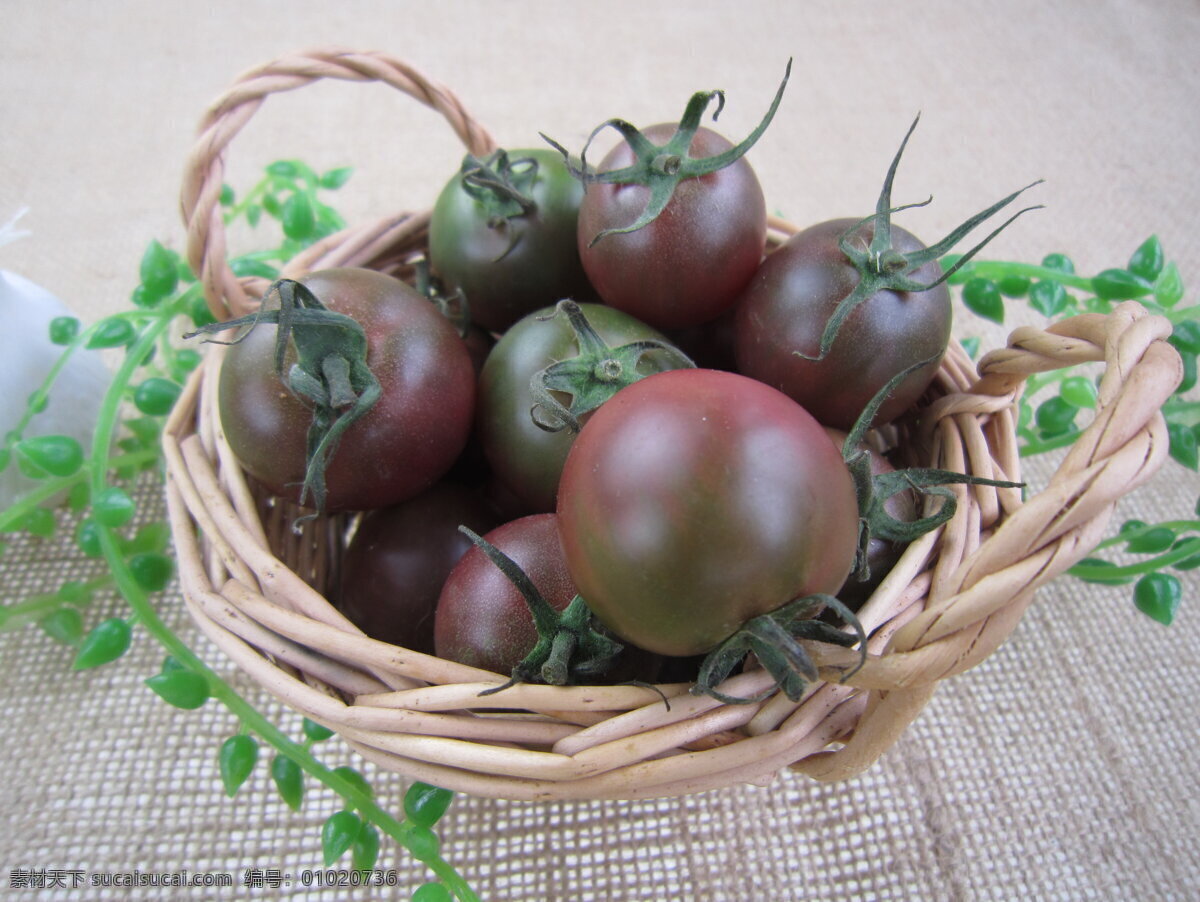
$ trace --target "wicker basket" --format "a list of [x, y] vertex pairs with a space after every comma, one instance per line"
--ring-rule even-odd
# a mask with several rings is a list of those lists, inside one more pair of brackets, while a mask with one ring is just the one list
[[[336, 571], [345, 531], [338, 517], [313, 521], [297, 534], [285, 505], [256, 497], [224, 440], [213, 400], [222, 354], [215, 345], [189, 383], [165, 431], [168, 500], [185, 603], [204, 632], [248, 674], [287, 705], [334, 729], [367, 759], [416, 779], [476, 795], [517, 799], [662, 797], [748, 782], [762, 783], [787, 766], [821, 780], [840, 780], [864, 770], [890, 745], [927, 702], [937, 682], [981, 662], [1010, 634], [1038, 588], [1084, 556], [1101, 537], [1117, 499], [1150, 477], [1167, 457], [1168, 440], [1160, 409], [1183, 373], [1165, 321], [1128, 302], [1109, 315], [1080, 315], [1043, 330], [1022, 328], [976, 367], [957, 344], [950, 349], [914, 429], [903, 435], [905, 451], [915, 461], [994, 479], [1020, 479], [1015, 432], [1016, 401], [1028, 375], [1088, 361], [1105, 364], [1096, 415], [1044, 489], [1024, 502], [1017, 489], [958, 488], [959, 510], [951, 523], [913, 543], [859, 614], [870, 639], [868, 663], [843, 683], [858, 653], [821, 644], [811, 647], [823, 677], [798, 704], [779, 694], [756, 705], [731, 705], [688, 694], [688, 684], [658, 686], [660, 692], [638, 686], [568, 687], [521, 685], [481, 698], [479, 693], [504, 677], [366, 638], [317, 591]], [[222, 320], [252, 309], [268, 283], [235, 277], [227, 265], [219, 197], [225, 149], [267, 96], [325, 78], [384, 83], [441, 112], [472, 153], [487, 153], [494, 143], [449, 90], [386, 55], [329, 50], [287, 57], [246, 73], [206, 112], [181, 196], [190, 262], [201, 277], [209, 305]], [[404, 274], [406, 258], [422, 247], [429, 215], [404, 213], [332, 235], [289, 264], [288, 276], [334, 265], [358, 265]], [[721, 688], [729, 695], [750, 696], [770, 685], [763, 671], [753, 669], [730, 678]], [[773, 222], [772, 244], [792, 229]]]

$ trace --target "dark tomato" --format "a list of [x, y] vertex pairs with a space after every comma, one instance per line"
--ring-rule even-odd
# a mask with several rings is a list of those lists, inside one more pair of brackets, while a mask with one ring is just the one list
[[[659, 217], [634, 232], [611, 234], [591, 245], [592, 240], [601, 230], [630, 226], [646, 207], [650, 191], [646, 186], [592, 183], [588, 187], [579, 212], [579, 250], [585, 270], [600, 299], [660, 329], [682, 328], [713, 320], [734, 303], [762, 260], [766, 230], [765, 203], [761, 187], [745, 157], [714, 173], [681, 181]], [[726, 138], [700, 127], [691, 143], [690, 156], [707, 158], [731, 147]], [[623, 168], [634, 161], [628, 145], [623, 141], [600, 162], [599, 171]], [[673, 124], [659, 124], [646, 129], [644, 135], [659, 145], [667, 141], [677, 128]]]
[[[527, 512], [553, 512], [559, 478], [574, 435], [566, 430], [551, 433], [540, 428], [532, 420], [530, 410], [534, 402], [530, 390], [531, 376], [553, 363], [576, 356], [579, 350], [574, 333], [565, 316], [542, 319], [555, 311], [551, 307], [526, 316], [503, 335], [487, 358], [480, 381], [477, 414], [477, 432], [491, 468]], [[666, 340], [661, 334], [619, 310], [596, 304], [580, 304], [584, 315], [605, 342], [614, 347], [642, 339]], [[671, 366], [666, 356], [651, 351], [640, 364], [646, 375]]]
[[343, 557], [338, 607], [370, 637], [428, 654], [434, 654], [434, 612], [443, 584], [455, 564], [473, 544], [457, 528], [462, 523], [481, 535], [495, 525], [495, 517], [478, 492], [457, 484], [442, 482], [406, 502], [364, 514]]
[[[472, 423], [475, 392], [474, 370], [467, 349], [448, 320], [414, 289], [397, 279], [375, 271], [346, 268], [315, 272], [301, 281], [330, 309], [351, 316], [364, 328], [368, 344], [367, 363], [381, 386], [381, 397], [369, 411], [347, 429], [327, 469], [327, 510], [361, 510], [390, 505], [411, 497], [433, 484], [454, 462], [464, 446]], [[275, 325], [259, 324], [229, 349], [221, 369], [218, 397], [221, 422], [233, 451], [248, 473], [277, 495], [297, 501], [305, 470], [306, 433], [312, 418], [309, 409], [280, 382], [274, 370]], [[285, 374], [295, 355], [288, 351]]]
[[[950, 336], [952, 315], [950, 294], [944, 284], [924, 292], [880, 291], [857, 306], [845, 321], [826, 357], [819, 361], [806, 360], [794, 352], [817, 356], [822, 331], [838, 303], [856, 287], [860, 275], [838, 246], [839, 238], [855, 221], [847, 219], [824, 222], [800, 232], [767, 257], [737, 304], [735, 328], [735, 351], [739, 371], [784, 391], [824, 424], [849, 431], [863, 409], [894, 375], [919, 361], [944, 354]], [[874, 422], [880, 426], [909, 409], [926, 389], [939, 368], [936, 361], [909, 375], [881, 408]], [[905, 253], [924, 247], [914, 236], [893, 224], [892, 235], [894, 249]], [[935, 261], [911, 273], [911, 279], [928, 284], [942, 274]], [[853, 237], [854, 244], [869, 245], [874, 227], [867, 223]]]
[[[853, 573], [836, 596], [853, 610], [858, 610], [874, 591], [894, 566], [907, 546], [903, 543], [872, 538], [868, 541], [867, 552], [868, 578], [860, 581]], [[884, 502], [884, 509], [892, 518], [907, 522], [917, 519], [917, 499], [914, 491], [908, 490], [893, 495]], [[870, 449], [871, 475], [893, 472], [895, 468], [882, 453]], [[826, 428], [827, 432], [838, 448], [843, 447], [847, 434], [838, 429]]]
[[558, 501], [559, 523], [571, 575], [596, 616], [620, 638], [660, 654], [685, 657], [709, 651], [752, 617], [772, 611], [795, 598], [817, 592], [833, 593], [842, 585], [854, 561], [859, 515], [852, 480], [837, 448], [812, 416], [778, 391], [741, 375], [711, 370], [678, 370], [650, 376], [616, 394], [583, 426], [564, 468]]
[[583, 194], [582, 184], [569, 173], [559, 153], [549, 149], [510, 151], [510, 159], [529, 158], [537, 163], [537, 173], [527, 193], [537, 206], [534, 212], [511, 217], [501, 225], [489, 225], [490, 216], [482, 203], [463, 189], [461, 173], [448, 182], [435, 203], [430, 224], [429, 250], [432, 267], [450, 288], [460, 288], [466, 296], [473, 321], [491, 331], [500, 332], [527, 313], [567, 297], [579, 299], [592, 296], [575, 244], [578, 210]]
[[[452, 570], [442, 590], [435, 615], [435, 646], [439, 657], [506, 675], [532, 650], [538, 638], [527, 603], [517, 589], [483, 551], [472, 546]], [[566, 567], [555, 514], [539, 514], [512, 521], [489, 532], [484, 538], [514, 561], [528, 575], [548, 603], [557, 610], [563, 610], [577, 594]]]

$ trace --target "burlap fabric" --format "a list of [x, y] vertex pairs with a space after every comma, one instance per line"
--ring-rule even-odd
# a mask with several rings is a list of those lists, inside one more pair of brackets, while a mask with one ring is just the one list
[[[798, 223], [869, 210], [893, 148], [917, 110], [924, 114], [896, 183], [900, 202], [936, 195], [933, 206], [907, 214], [910, 228], [931, 238], [1006, 191], [1043, 176], [1037, 199], [1048, 205], [998, 240], [992, 253], [1021, 260], [1064, 249], [1088, 272], [1121, 263], [1149, 232], [1157, 232], [1190, 285], [1200, 284], [1200, 243], [1195, 232], [1199, 14], [1195, 3], [913, 3], [885, 8], [866, 3], [717, 5], [609, 4], [602, 9], [540, 4], [213, 3], [176, 9], [159, 3], [5, 4], [0, 39], [0, 219], [27, 203], [30, 238], [0, 250], [0, 265], [40, 282], [90, 319], [123, 305], [149, 237], [179, 247], [178, 182], [199, 112], [240, 70], [300, 47], [331, 42], [396, 54], [450, 85], [504, 145], [531, 144], [539, 128], [576, 147], [594, 124], [617, 113], [642, 124], [673, 116], [693, 89], [723, 87], [729, 95], [721, 126], [731, 134], [749, 130], [793, 54], [796, 68], [778, 120], [753, 156], [772, 208]], [[449, 858], [485, 899], [1189, 899], [1200, 895], [1195, 694], [1200, 687], [1195, 576], [1179, 619], [1168, 631], [1135, 613], [1125, 592], [1063, 580], [1043, 590], [1009, 643], [976, 669], [943, 685], [927, 710], [871, 772], [832, 786], [785, 775], [768, 788], [735, 788], [672, 801], [529, 804], [459, 798], [441, 827]], [[69, 655], [37, 630], [0, 635], [5, 775], [0, 843], [0, 891], [18, 898], [336, 898], [338, 893], [240, 887], [246, 868], [298, 872], [319, 866], [319, 826], [336, 802], [315, 787], [298, 815], [276, 799], [262, 764], [235, 801], [224, 797], [215, 769], [216, 746], [237, 727], [215, 704], [193, 713], [166, 708], [140, 682], [158, 669], [162, 652], [144, 638], [120, 664], [83, 675], [69, 672]], [[397, 208], [427, 208], [461, 152], [442, 120], [383, 88], [323, 84], [264, 106], [229, 158], [229, 181], [247, 186], [264, 163], [286, 155], [357, 170], [337, 203], [350, 221]], [[15, 870], [231, 873], [234, 890], [20, 890], [9, 885]], [[0, 561], [0, 593], [6, 603], [52, 588], [87, 565], [66, 543], [15, 541]], [[1116, 514], [1150, 520], [1188, 516], [1200, 487], [1196, 476], [1172, 465]], [[402, 853], [386, 849], [380, 866], [398, 868], [398, 888], [369, 895], [406, 898], [425, 873]], [[214, 664], [232, 672], [192, 627], [172, 590], [161, 598], [164, 613]], [[1004, 329], [962, 319], [958, 331], [994, 348], [1022, 317], [1014, 306]], [[403, 781], [363, 765], [382, 799], [398, 808]], [[298, 720], [234, 673], [235, 682], [297, 732]], [[1026, 469], [1035, 486], [1055, 461], [1036, 459]], [[361, 763], [331, 742], [329, 763]], [[162, 516], [150, 491], [142, 516]], [[100, 599], [97, 613], [119, 610], [115, 599]]]

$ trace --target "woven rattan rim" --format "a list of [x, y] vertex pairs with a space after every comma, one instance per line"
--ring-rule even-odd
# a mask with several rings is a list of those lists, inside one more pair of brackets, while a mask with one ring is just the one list
[[[1159, 408], [1182, 379], [1182, 363], [1167, 341], [1171, 324], [1129, 301], [1109, 315], [1084, 314], [1043, 329], [1016, 329], [1005, 349], [987, 354], [976, 367], [958, 345], [952, 347], [903, 447], [918, 462], [995, 479], [1020, 479], [1015, 432], [1016, 403], [1029, 375], [1083, 362], [1103, 362], [1096, 415], [1044, 489], [1023, 502], [1019, 490], [958, 486], [959, 512], [946, 526], [914, 543], [859, 613], [870, 638], [868, 664], [841, 683], [858, 655], [826, 645], [811, 647], [823, 677], [798, 704], [779, 694], [757, 704], [732, 706], [688, 694], [688, 685], [551, 687], [523, 684], [481, 699], [478, 693], [504, 677], [366, 638], [317, 591], [336, 570], [345, 528], [337, 517], [311, 522], [297, 535], [286, 506], [257, 499], [224, 439], [213, 399], [223, 353], [215, 345], [188, 384], [164, 431], [168, 503], [185, 603], [203, 632], [251, 677], [287, 705], [338, 731], [363, 757], [413, 778], [477, 795], [518, 799], [663, 797], [747, 782], [765, 782], [788, 765], [820, 780], [846, 779], [871, 765], [925, 705], [938, 681], [977, 665], [1009, 636], [1038, 588], [1083, 557], [1102, 536], [1116, 500], [1149, 478], [1167, 458], [1168, 440]], [[202, 278], [209, 306], [222, 319], [251, 309], [267, 283], [235, 277], [227, 265], [219, 203], [225, 148], [267, 96], [324, 78], [382, 82], [439, 111], [472, 152], [487, 152], [493, 142], [448, 89], [384, 54], [321, 49], [280, 59], [243, 74], [205, 113], [181, 194], [190, 261]], [[289, 275], [334, 265], [361, 265], [396, 272], [423, 243], [429, 214], [400, 213], [331, 236], [289, 264]], [[770, 685], [760, 670], [735, 675], [721, 689], [729, 695], [750, 696]], [[776, 220], [771, 244], [793, 230]]]

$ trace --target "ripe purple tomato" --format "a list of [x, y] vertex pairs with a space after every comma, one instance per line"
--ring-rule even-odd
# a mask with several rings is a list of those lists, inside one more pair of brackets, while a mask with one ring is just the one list
[[[634, 232], [610, 234], [591, 245], [593, 238], [602, 230], [630, 226], [646, 207], [650, 190], [645, 185], [589, 183], [580, 208], [578, 227], [579, 254], [592, 286], [603, 301], [659, 329], [683, 328], [712, 320], [732, 306], [762, 260], [766, 231], [765, 203], [761, 186], [745, 157], [711, 174], [682, 180], [659, 217]], [[688, 154], [696, 158], [717, 155], [733, 146], [724, 137], [703, 127], [695, 134]], [[622, 141], [600, 162], [598, 171], [621, 169], [634, 161], [628, 145]], [[678, 127], [674, 123], [651, 126], [643, 131], [647, 139], [662, 145]]]
[[837, 448], [808, 412], [776, 390], [739, 374], [690, 368], [652, 375], [618, 392], [583, 427], [566, 461], [558, 499], [559, 524], [571, 576], [596, 616], [620, 638], [664, 655], [685, 656], [708, 652], [749, 619], [774, 610], [801, 595], [837, 592], [854, 563], [859, 517], [853, 482]]
[[[454, 462], [465, 445], [473, 417], [476, 377], [468, 350], [449, 321], [416, 291], [396, 278], [371, 270], [344, 268], [315, 272], [301, 280], [328, 309], [354, 317], [367, 335], [367, 363], [381, 386], [381, 396], [368, 413], [348, 427], [327, 469], [327, 510], [363, 510], [393, 504], [411, 497], [433, 484]], [[275, 495], [298, 501], [305, 470], [307, 432], [312, 418], [310, 410], [281, 383], [273, 367], [277, 326], [261, 322], [228, 349], [220, 374], [218, 400], [222, 426], [234, 452], [246, 471]], [[285, 374], [295, 358], [290, 348], [284, 366]]]
[[462, 524], [481, 534], [494, 526], [496, 518], [478, 490], [443, 481], [414, 498], [396, 505], [367, 512], [362, 518], [343, 556], [338, 607], [370, 637], [428, 654], [434, 654], [433, 628], [435, 607], [445, 581], [454, 565], [473, 545], [457, 527]]
[[[800, 232], [767, 257], [736, 304], [735, 347], [738, 371], [785, 392], [826, 425], [849, 431], [864, 408], [895, 374], [925, 359], [938, 358], [908, 376], [881, 407], [874, 424], [885, 424], [913, 406], [932, 380], [951, 335], [951, 298], [944, 284], [923, 292], [880, 291], [858, 305], [848, 316], [827, 355], [819, 361], [805, 359], [794, 352], [816, 357], [822, 332], [839, 301], [851, 294], [859, 280], [859, 273], [838, 246], [840, 236], [855, 223], [851, 219], [826, 221]], [[891, 230], [894, 249], [905, 253], [925, 247], [913, 235], [893, 224]], [[929, 284], [942, 274], [935, 261], [910, 273], [914, 280]], [[852, 241], [867, 247], [875, 231], [870, 222], [856, 231]]]
[[[437, 656], [506, 675], [531, 651], [538, 638], [529, 608], [520, 592], [482, 550], [472, 546], [454, 567], [442, 588], [435, 615], [435, 644]], [[482, 536], [524, 570], [549, 604], [561, 612], [577, 594], [565, 564], [556, 515], [547, 513], [524, 517], [501, 526]]]

